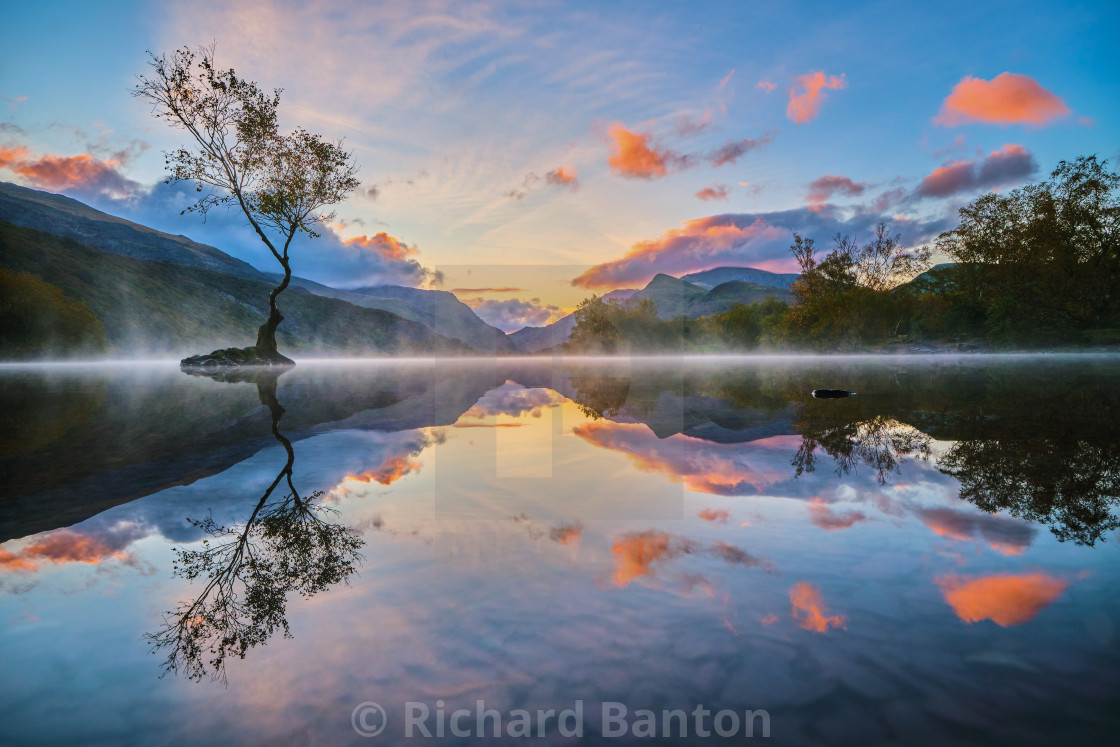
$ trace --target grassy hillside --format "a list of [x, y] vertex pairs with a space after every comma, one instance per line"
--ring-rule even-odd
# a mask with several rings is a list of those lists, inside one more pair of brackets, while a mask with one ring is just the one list
[[[103, 326], [109, 351], [120, 353], [163, 353], [177, 356], [205, 352], [218, 347], [251, 345], [256, 339], [256, 330], [266, 317], [270, 283], [195, 267], [187, 267], [109, 254], [69, 239], [0, 221], [0, 268], [33, 274], [59, 288], [68, 298], [84, 304]], [[321, 353], [366, 354], [465, 350], [462, 344], [435, 333], [421, 325], [382, 310], [361, 308], [340, 300], [317, 296], [297, 288], [289, 288], [278, 301], [285, 318], [277, 336], [281, 350], [297, 354]]]

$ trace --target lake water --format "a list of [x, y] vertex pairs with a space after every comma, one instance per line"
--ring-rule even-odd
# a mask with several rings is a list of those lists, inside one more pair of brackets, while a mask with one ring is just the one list
[[[669, 711], [668, 735], [690, 742], [705, 731], [791, 744], [1106, 743], [1120, 730], [1120, 358], [1051, 357], [305, 362], [284, 374], [217, 378], [182, 374], [174, 363], [1, 368], [0, 645], [4, 651], [0, 743], [411, 743], [425, 733], [476, 736], [479, 709], [485, 734], [518, 735], [527, 710], [534, 735], [544, 710], [576, 712], [544, 723], [542, 742], [629, 742]], [[827, 401], [809, 395], [819, 387], [854, 390], [857, 396]]]

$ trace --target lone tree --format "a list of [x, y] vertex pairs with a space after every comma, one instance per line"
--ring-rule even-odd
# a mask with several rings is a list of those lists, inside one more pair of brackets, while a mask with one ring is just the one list
[[150, 75], [141, 76], [133, 95], [152, 102], [154, 115], [189, 133], [194, 143], [164, 155], [171, 174], [166, 182], [187, 181], [195, 183], [200, 197], [182, 212], [206, 213], [215, 207], [238, 208], [284, 270], [283, 281], [269, 294], [269, 315], [251, 348], [223, 350], [183, 360], [183, 365], [293, 365], [293, 361], [277, 352], [276, 329], [283, 319], [275, 300], [288, 287], [291, 276], [289, 248], [299, 231], [316, 238], [315, 225], [332, 220], [335, 214], [323, 209], [341, 201], [359, 185], [352, 157], [340, 144], [298, 128], [288, 135], [280, 132], [277, 120], [280, 88], [267, 95], [255, 83], [238, 77], [233, 69], [217, 69], [212, 46], [195, 52], [186, 47], [158, 57], [149, 52]]

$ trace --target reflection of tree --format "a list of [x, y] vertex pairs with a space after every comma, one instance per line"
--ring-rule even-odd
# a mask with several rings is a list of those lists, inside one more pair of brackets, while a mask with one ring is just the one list
[[861, 464], [871, 467], [875, 471], [878, 484], [884, 484], [889, 474], [898, 472], [908, 455], [927, 461], [930, 455], [930, 437], [916, 429], [886, 416], [878, 415], [865, 420], [824, 425], [802, 431], [802, 442], [791, 463], [795, 468], [797, 476], [814, 471], [816, 466], [816, 452], [819, 447], [836, 461], [836, 475], [847, 474]]
[[167, 651], [164, 669], [198, 680], [207, 675], [224, 681], [226, 657], [233, 655], [242, 659], [250, 648], [265, 644], [278, 629], [290, 637], [286, 613], [287, 596], [291, 591], [309, 597], [347, 579], [355, 570], [364, 541], [352, 530], [324, 519], [332, 510], [318, 502], [322, 491], [301, 498], [293, 482], [294, 451], [290, 441], [279, 431], [279, 422], [284, 412], [276, 397], [278, 372], [254, 373], [241, 371], [221, 377], [227, 381], [254, 381], [261, 401], [271, 412], [272, 434], [287, 452], [285, 465], [267, 488], [243, 526], [224, 526], [210, 518], [190, 522], [209, 535], [201, 550], [179, 550], [174, 574], [189, 580], [206, 579], [206, 586], [195, 600], [181, 603], [176, 610], [167, 613], [165, 627], [146, 636], [154, 650]]
[[996, 440], [984, 439], [956, 443], [939, 461], [939, 469], [961, 482], [960, 497], [991, 513], [1005, 511], [1016, 517], [1048, 525], [1059, 541], [1072, 540], [1075, 544], [1092, 546], [1107, 532], [1120, 527], [1120, 520], [1114, 511], [1120, 502], [1120, 447], [1114, 442], [1094, 443], [1073, 439]]
[[604, 376], [571, 377], [570, 382], [575, 391], [576, 403], [584, 414], [593, 419], [616, 416], [626, 403], [630, 392], [631, 381], [630, 377]]

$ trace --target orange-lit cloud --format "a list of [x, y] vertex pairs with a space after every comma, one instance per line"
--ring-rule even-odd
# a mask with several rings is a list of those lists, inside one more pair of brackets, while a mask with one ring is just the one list
[[747, 255], [752, 244], [761, 241], [788, 238], [788, 232], [768, 224], [760, 216], [745, 225], [738, 224], [731, 215], [685, 221], [682, 228], [669, 230], [656, 239], [638, 242], [623, 258], [594, 266], [573, 280], [574, 285], [589, 288], [614, 287], [635, 282], [646, 282], [659, 272], [674, 274], [685, 273], [707, 268], [714, 265], [723, 257], [732, 253]]
[[770, 625], [778, 621], [779, 619], [778, 615], [774, 613], [770, 613], [761, 618], [760, 617], [760, 622], [765, 625]]
[[858, 511], [850, 511], [842, 513], [836, 513], [829, 505], [819, 498], [815, 498], [810, 501], [809, 510], [811, 522], [816, 526], [827, 531], [846, 529], [860, 522], [866, 521], [866, 515]]
[[706, 508], [698, 512], [697, 516], [706, 521], [714, 523], [717, 522], [727, 524], [730, 514], [727, 509], [714, 509]]
[[803, 582], [799, 582], [792, 587], [789, 593], [792, 606], [792, 615], [801, 628], [821, 633], [826, 632], [830, 627], [839, 628], [846, 628], [846, 618], [840, 615], [830, 616], [825, 614], [823, 601], [819, 588], [815, 585]]
[[[787, 455], [796, 450], [799, 437], [774, 437], [753, 442], [751, 451], [744, 451], [742, 444], [718, 444], [678, 434], [661, 440], [645, 425], [602, 420], [578, 425], [573, 433], [593, 445], [625, 454], [639, 470], [663, 474], [671, 480], [681, 482], [694, 492], [725, 496], [757, 494], [770, 485], [786, 477]], [[767, 460], [772, 455], [781, 459]]]
[[670, 167], [687, 164], [687, 158], [668, 149], [653, 145], [651, 132], [633, 132], [620, 123], [615, 123], [608, 129], [608, 134], [612, 139], [612, 154], [608, 159], [608, 163], [615, 174], [630, 178], [653, 179], [667, 176]]
[[860, 196], [865, 190], [868, 184], [860, 182], [854, 182], [851, 178], [841, 175], [827, 174], [809, 183], [809, 192], [806, 200], [812, 205], [822, 205], [836, 194], [840, 194], [851, 197]]
[[129, 561], [130, 557], [125, 550], [130, 544], [146, 535], [150, 530], [130, 522], [121, 522], [108, 526], [94, 526], [53, 530], [33, 537], [31, 542], [16, 553], [0, 547], [0, 568], [11, 571], [35, 572], [44, 560], [57, 565], [73, 563], [81, 563], [94, 565], [113, 558]]
[[758, 82], [756, 87], [763, 90], [764, 92], [769, 93], [775, 90], [777, 86], [775, 83], [763, 80]]
[[507, 293], [523, 292], [526, 289], [506, 286], [508, 287], [461, 288], [453, 288], [450, 292], [457, 295], [462, 294]]
[[578, 186], [578, 177], [576, 169], [561, 166], [549, 172], [545, 176], [545, 181], [549, 184], [556, 186], [566, 187], [574, 189]]
[[1043, 609], [1057, 599], [1068, 585], [1067, 581], [1039, 572], [1019, 575], [1008, 574], [987, 576], [971, 580], [952, 575], [944, 576], [935, 580], [947, 602], [962, 621], [969, 623], [990, 620], [1003, 627], [1020, 625], [1030, 621]]
[[140, 192], [140, 186], [120, 173], [121, 160], [117, 158], [102, 159], [86, 152], [72, 156], [64, 156], [49, 154], [35, 158], [24, 146], [0, 147], [0, 166], [26, 179], [32, 186], [52, 191], [65, 192], [93, 192], [117, 199], [122, 199]]
[[401, 261], [418, 254], [419, 250], [414, 246], [410, 246], [385, 232], [380, 232], [372, 236], [362, 235], [343, 241], [346, 245], [355, 247], [375, 253], [384, 259]]
[[699, 199], [704, 201], [721, 200], [728, 200], [728, 190], [726, 186], [720, 185], [714, 185], [700, 190], [694, 195]]
[[1020, 181], [1035, 173], [1038, 167], [1032, 154], [1019, 144], [1007, 144], [983, 158], [964, 161], [951, 161], [936, 169], [923, 179], [916, 189], [915, 194], [920, 197], [943, 197], [965, 191], [989, 188]]
[[790, 97], [787, 109], [787, 117], [796, 124], [803, 124], [816, 118], [825, 97], [824, 89], [843, 89], [846, 85], [845, 75], [827, 76], [822, 72], [819, 71], [797, 77], [797, 84], [803, 89], [803, 93], [797, 93], [796, 87], [790, 89]]
[[952, 126], [973, 122], [997, 124], [1029, 124], [1040, 126], [1071, 113], [1063, 100], [1029, 76], [1003, 72], [990, 81], [967, 76], [958, 83], [943, 103], [940, 114], [932, 120], [937, 124]]

